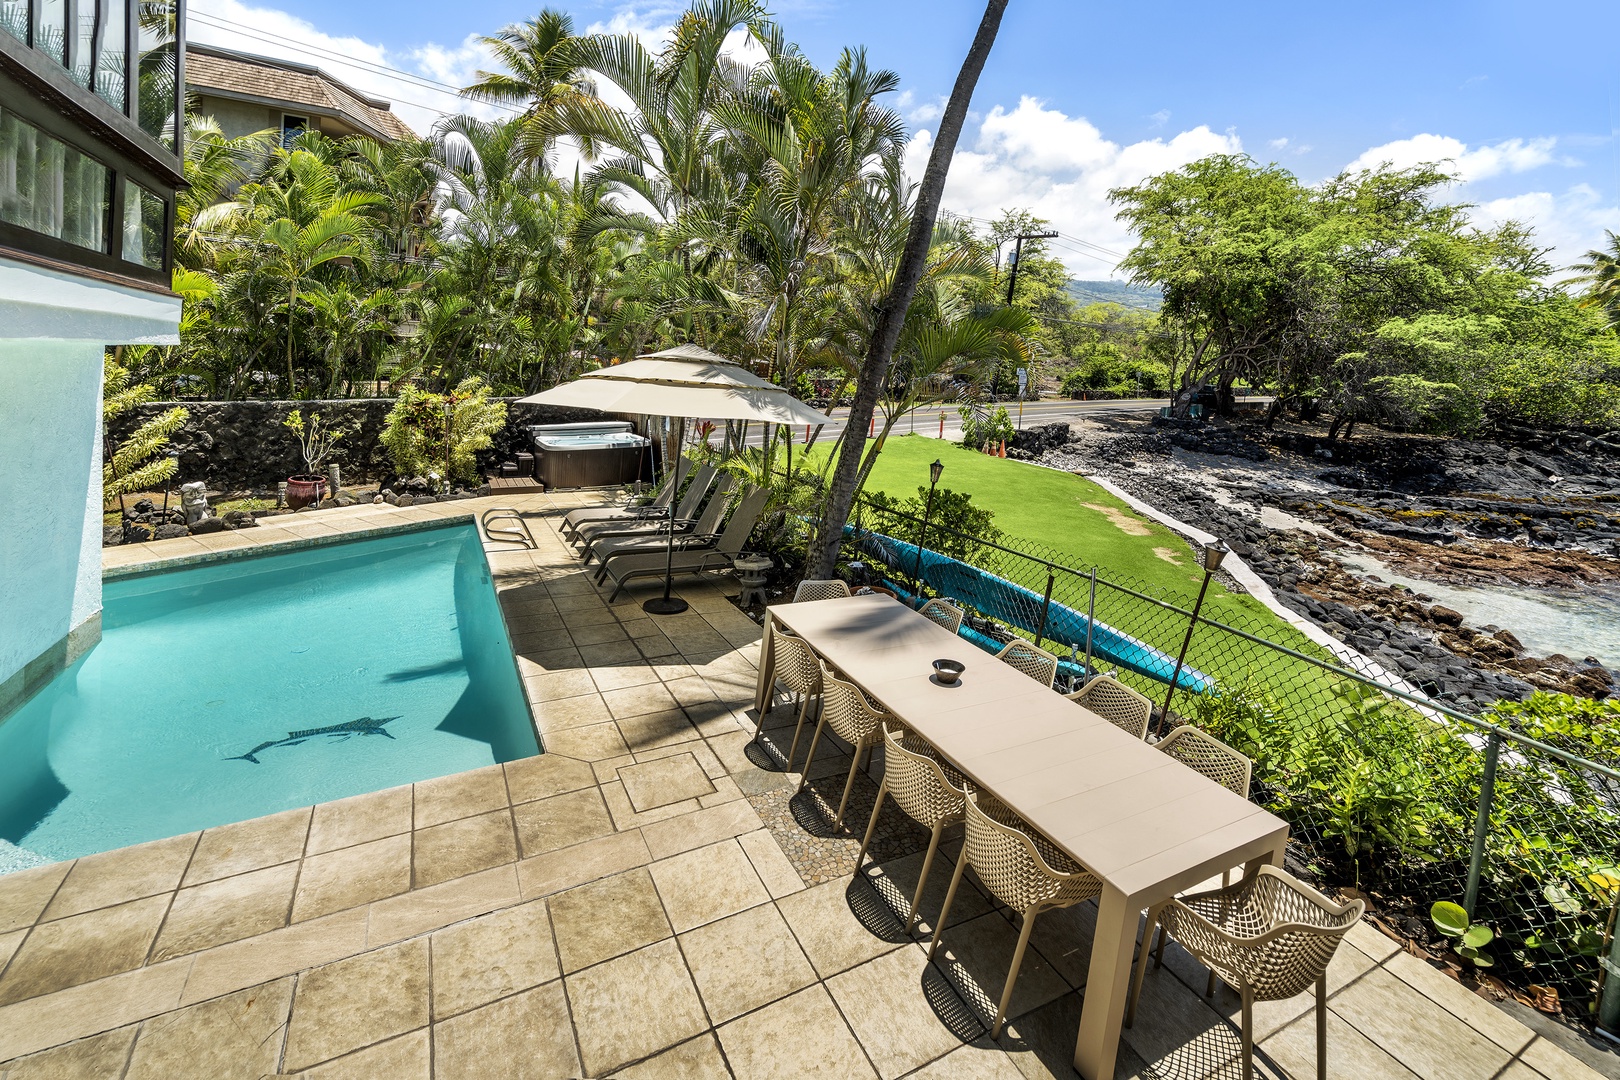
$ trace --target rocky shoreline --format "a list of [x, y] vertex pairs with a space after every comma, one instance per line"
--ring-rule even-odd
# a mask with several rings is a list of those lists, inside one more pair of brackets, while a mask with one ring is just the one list
[[1075, 425], [1055, 424], [1018, 433], [1007, 454], [1071, 472], [1101, 475], [1176, 518], [1223, 537], [1286, 605], [1437, 699], [1471, 711], [1539, 689], [1603, 698], [1617, 690], [1612, 674], [1593, 657], [1531, 656], [1510, 627], [1466, 624], [1463, 615], [1426, 594], [1348, 571], [1341, 559], [1350, 551], [1367, 554], [1412, 578], [1441, 584], [1573, 590], [1620, 583], [1620, 454], [1609, 453], [1609, 441], [1550, 436], [1511, 445], [1382, 434], [1332, 442], [1304, 428], [1280, 426], [1269, 432], [1257, 423], [1188, 423], [1111, 417]]

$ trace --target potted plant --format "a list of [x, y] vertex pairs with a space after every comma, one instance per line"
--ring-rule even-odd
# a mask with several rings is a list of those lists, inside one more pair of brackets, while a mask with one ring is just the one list
[[287, 499], [289, 507], [297, 509], [320, 501], [324, 494], [326, 479], [319, 471], [329, 457], [335, 445], [342, 437], [342, 432], [333, 430], [318, 413], [312, 413], [307, 423], [300, 410], [294, 409], [282, 423], [298, 440], [300, 451], [306, 465], [306, 473], [290, 476], [287, 482]]

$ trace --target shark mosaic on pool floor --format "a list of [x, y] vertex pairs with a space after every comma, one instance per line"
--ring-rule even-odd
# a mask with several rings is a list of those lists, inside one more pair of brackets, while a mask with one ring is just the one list
[[[827, 800], [841, 793], [849, 748], [821, 749], [807, 791], [779, 763], [792, 729], [788, 709], [767, 718], [763, 747], [750, 747], [759, 629], [727, 600], [728, 576], [681, 585], [691, 611], [654, 620], [640, 610], [651, 584], [609, 605], [549, 525], [562, 510], [598, 499], [592, 493], [506, 498], [404, 509], [361, 506], [222, 537], [236, 545], [296, 542], [514, 505], [531, 515], [537, 550], [487, 545], [514, 652], [544, 754], [0, 876], [0, 1080], [102, 1078], [742, 1077], [1068, 1077], [1090, 938], [1090, 905], [1042, 917], [1013, 999], [1011, 1025], [993, 1042], [985, 1030], [1018, 934], [1015, 919], [975, 887], [953, 907], [946, 950], [930, 965], [925, 950], [959, 844], [946, 842], [911, 936], [901, 928], [927, 836], [902, 817], [881, 822], [875, 864], [850, 877], [875, 785], [858, 777], [844, 831], [832, 830]], [[1363, 925], [1334, 960], [1329, 1024], [1335, 1076], [1565, 1078], [1596, 1074]], [[1118, 1076], [1236, 1076], [1235, 996], [1202, 997], [1203, 974], [1173, 947], [1165, 970], [1148, 978], [1141, 1020], [1126, 1035]], [[1263, 1076], [1314, 1076], [1314, 1024], [1308, 996], [1258, 1010]], [[108, 550], [109, 565], [199, 556], [205, 537]], [[287, 739], [313, 733], [289, 718]]]

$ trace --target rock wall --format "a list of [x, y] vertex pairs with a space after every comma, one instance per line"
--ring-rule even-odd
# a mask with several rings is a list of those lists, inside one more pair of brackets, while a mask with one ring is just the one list
[[[214, 491], [272, 488], [276, 482], [305, 470], [296, 439], [282, 424], [291, 410], [300, 409], [306, 417], [315, 412], [345, 434], [331, 457], [349, 480], [385, 480], [393, 477], [393, 468], [380, 436], [393, 399], [347, 399], [304, 401], [272, 401], [268, 400], [153, 402], [124, 414], [110, 425], [113, 439], [122, 439], [147, 420], [179, 404], [191, 411], [189, 421], [171, 440], [171, 450], [179, 456], [179, 480], [202, 480]], [[527, 444], [526, 425], [597, 420], [608, 418], [597, 411], [518, 403], [507, 398], [508, 422], [490, 450], [480, 456], [480, 465], [487, 470]]]

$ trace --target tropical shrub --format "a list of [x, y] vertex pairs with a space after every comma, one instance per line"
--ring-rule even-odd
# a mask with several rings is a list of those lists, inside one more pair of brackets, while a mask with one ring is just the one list
[[[987, 543], [998, 543], [1005, 535], [993, 524], [995, 512], [972, 504], [971, 495], [944, 488], [935, 489], [931, 512], [928, 508], [928, 488], [919, 485], [917, 497], [901, 500], [881, 491], [870, 492], [864, 497], [877, 514], [868, 524], [902, 541], [917, 542], [925, 515], [929, 528], [923, 544], [926, 548], [962, 561], [970, 561]], [[893, 512], [896, 516], [888, 518], [885, 512]]]
[[188, 410], [177, 406], [142, 424], [121, 442], [114, 439], [107, 427], [108, 422], [155, 397], [155, 388], [149, 384], [131, 385], [132, 378], [129, 371], [111, 358], [104, 361], [103, 411], [104, 437], [103, 498], [107, 500], [150, 489], [173, 478], [178, 468], [177, 460], [162, 453], [169, 447], [169, 438], [182, 427], [190, 416]]
[[[400, 476], [448, 475], [445, 480], [477, 481], [476, 452], [488, 448], [506, 421], [506, 405], [489, 401], [490, 387], [481, 379], [474, 377], [463, 380], [448, 394], [428, 393], [413, 385], [402, 388], [398, 401], [388, 415], [381, 437]], [[449, 415], [449, 443], [447, 452], [446, 421]]]
[[1014, 436], [1016, 429], [1013, 421], [1006, 407], [998, 405], [991, 409], [977, 402], [961, 404], [958, 411], [963, 423], [963, 433], [961, 445], [969, 449], [982, 450], [988, 446], [994, 447]]

